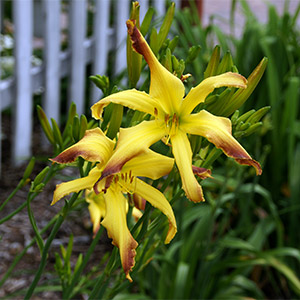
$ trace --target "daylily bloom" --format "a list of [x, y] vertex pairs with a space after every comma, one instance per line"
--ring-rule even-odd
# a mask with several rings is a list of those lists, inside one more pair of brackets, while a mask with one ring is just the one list
[[[184, 99], [185, 89], [181, 80], [161, 65], [133, 21], [127, 20], [128, 33], [131, 38], [134, 50], [143, 55], [150, 69], [150, 85], [149, 94], [135, 89], [127, 90], [116, 93], [104, 98], [92, 106], [92, 114], [94, 118], [101, 119], [103, 108], [110, 103], [116, 103], [149, 114], [153, 117], [151, 121], [144, 121], [133, 127], [120, 130], [118, 145], [114, 154], [103, 171], [102, 176], [107, 176], [119, 171], [127, 160], [136, 155], [141, 151], [161, 139], [171, 143], [174, 157], [181, 176], [183, 188], [188, 198], [195, 202], [204, 201], [202, 189], [194, 175], [192, 164], [192, 153], [190, 144], [187, 134], [199, 135], [204, 137], [218, 148], [222, 149], [226, 155], [233, 158], [240, 164], [254, 166], [258, 175], [262, 172], [260, 165], [257, 161], [253, 160], [243, 147], [232, 137], [231, 121], [227, 118], [215, 116], [204, 110], [197, 113], [192, 113], [195, 107], [204, 101], [207, 96], [216, 88], [227, 86], [230, 87], [247, 88], [247, 80], [241, 75], [230, 72], [207, 78], [189, 92]], [[203, 170], [203, 178], [209, 175]]]
[[169, 221], [169, 229], [164, 243], [169, 243], [177, 232], [176, 223], [173, 211], [169, 203], [162, 193], [136, 176], [157, 179], [169, 173], [173, 166], [175, 160], [156, 153], [149, 149], [145, 149], [137, 155], [125, 163], [119, 171], [113, 175], [102, 178], [102, 172], [114, 151], [115, 142], [106, 137], [99, 127], [94, 129], [87, 130], [83, 139], [78, 142], [64, 151], [51, 161], [62, 164], [74, 162], [79, 155], [85, 160], [96, 164], [91, 170], [87, 176], [57, 185], [53, 197], [52, 205], [66, 195], [83, 190], [89, 190], [93, 189], [96, 194], [104, 199], [105, 207], [102, 202], [93, 203], [90, 209], [93, 224], [94, 228], [94, 232], [98, 230], [102, 218], [101, 224], [107, 229], [108, 235], [112, 239], [112, 243], [119, 248], [122, 265], [127, 278], [132, 281], [129, 273], [132, 269], [135, 263], [136, 249], [138, 245], [132, 236], [127, 226], [126, 217], [128, 203], [123, 193], [137, 194], [166, 215]]

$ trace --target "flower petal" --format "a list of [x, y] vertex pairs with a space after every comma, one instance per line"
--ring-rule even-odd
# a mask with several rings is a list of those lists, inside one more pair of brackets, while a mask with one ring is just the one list
[[75, 161], [78, 156], [80, 156], [84, 159], [88, 161], [95, 162], [100, 162], [102, 163], [107, 161], [110, 157], [112, 153], [115, 143], [107, 137], [105, 135], [99, 127], [89, 130], [87, 130], [83, 138], [78, 142], [65, 150], [56, 157], [50, 160], [61, 164], [66, 163], [70, 163]]
[[51, 205], [53, 205], [62, 198], [67, 195], [74, 192], [78, 192], [85, 189], [89, 189], [93, 187], [93, 186], [97, 181], [101, 175], [101, 170], [96, 167], [94, 167], [90, 172], [88, 176], [70, 181], [66, 182], [56, 185], [56, 188], [54, 192], [53, 199]]
[[160, 104], [153, 98], [145, 92], [135, 90], [134, 88], [130, 90], [123, 91], [116, 93], [112, 94], [102, 99], [96, 103], [91, 107], [92, 113], [92, 117], [96, 119], [101, 119], [103, 108], [110, 103], [114, 103], [123, 105], [132, 109], [137, 110], [144, 112], [148, 114], [154, 115], [156, 110], [158, 111], [162, 110]]
[[164, 214], [166, 215], [169, 221], [169, 228], [166, 239], [165, 238], [165, 243], [169, 243], [173, 238], [175, 235], [177, 231], [176, 221], [175, 218], [172, 208], [170, 204], [163, 194], [158, 190], [139, 179], [137, 177], [136, 180], [136, 188], [135, 192], [147, 201], [154, 207], [158, 209]]
[[194, 174], [198, 176], [202, 179], [204, 179], [208, 177], [213, 178], [211, 175], [211, 170], [204, 168], [199, 167], [192, 165], [192, 169]]
[[127, 278], [130, 282], [132, 280], [129, 274], [133, 267], [135, 263], [135, 257], [136, 253], [135, 249], [137, 248], [138, 244], [134, 239], [131, 234], [127, 227], [126, 214], [126, 206], [127, 200], [119, 190], [111, 186], [104, 195], [106, 206], [106, 213], [105, 217], [101, 223], [107, 230], [109, 237], [113, 239], [112, 243], [119, 248], [122, 265]]
[[128, 34], [130, 35], [133, 45], [134, 50], [140, 54], [143, 55], [150, 69], [151, 78], [149, 95], [153, 97], [159, 99], [160, 103], [164, 110], [167, 114], [172, 115], [176, 112], [178, 112], [182, 100], [184, 96], [185, 90], [184, 86], [181, 80], [171, 73], [164, 67], [161, 65], [154, 54], [144, 38], [136, 26], [133, 20], [128, 20], [127, 22]]
[[93, 229], [94, 237], [98, 231], [100, 227], [100, 220], [104, 218], [106, 213], [106, 209], [105, 202], [103, 194], [101, 194], [97, 195], [92, 189], [90, 190], [86, 190], [85, 196], [86, 200], [89, 204], [88, 208], [90, 213], [91, 221], [93, 225]]
[[168, 157], [157, 153], [147, 148], [146, 150], [130, 160], [122, 167], [122, 172], [130, 172], [131, 170], [133, 176], [137, 176], [150, 178], [155, 180], [167, 174], [172, 170], [174, 163], [174, 159]]
[[112, 174], [118, 173], [122, 168], [125, 163], [134, 157], [145, 151], [151, 145], [162, 138], [165, 133], [164, 128], [158, 126], [157, 121], [153, 120], [154, 121], [144, 121], [136, 126], [124, 129], [125, 128], [120, 128], [119, 138], [116, 149], [115, 149], [114, 153], [108, 162], [102, 174], [102, 178]]
[[217, 117], [202, 109], [199, 113], [190, 115], [183, 118], [182, 117], [181, 128], [188, 133], [202, 136], [212, 143], [218, 148], [222, 149], [224, 153], [228, 156], [233, 158], [240, 164], [245, 165], [249, 165], [253, 166], [256, 170], [257, 175], [261, 175], [262, 171], [260, 164], [252, 158], [246, 151], [231, 134], [231, 121], [227, 118], [221, 117]]
[[202, 189], [200, 185], [194, 175], [192, 167], [192, 152], [191, 148], [190, 143], [185, 133], [179, 129], [176, 134], [171, 137], [172, 149], [173, 154], [175, 158], [176, 164], [179, 170], [181, 177], [183, 188], [186, 194], [187, 198], [194, 202], [198, 202], [205, 201], [204, 198]]
[[223, 74], [215, 76], [209, 77], [202, 81], [199, 85], [194, 88], [192, 88], [182, 103], [181, 110], [181, 115], [190, 114], [197, 105], [205, 101], [206, 97], [216, 88], [227, 86], [227, 87], [246, 88], [247, 86], [247, 80], [241, 75], [236, 73], [228, 72]]

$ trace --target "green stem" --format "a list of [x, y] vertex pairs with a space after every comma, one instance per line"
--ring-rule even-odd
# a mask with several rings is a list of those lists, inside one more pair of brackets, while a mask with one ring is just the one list
[[94, 250], [94, 249], [98, 242], [103, 232], [103, 226], [101, 226], [91, 244], [89, 248], [85, 257], [76, 273], [73, 277], [71, 282], [63, 296], [63, 299], [69, 299], [73, 296], [72, 293], [74, 291], [74, 287], [78, 280], [83, 270], [88, 262], [90, 257]]
[[41, 260], [39, 267], [34, 279], [27, 292], [24, 299], [30, 299], [38, 283], [43, 272], [47, 262], [48, 252], [51, 245], [57, 233], [65, 219], [67, 213], [73, 205], [78, 196], [78, 193], [74, 193], [76, 194], [73, 194], [69, 202], [65, 204], [64, 209], [63, 207], [62, 213], [58, 218], [47, 240], [43, 249]]
[[30, 202], [35, 198], [38, 193], [32, 193], [30, 191], [27, 197], [27, 206], [28, 216], [31, 224], [34, 231], [37, 242], [40, 252], [41, 254], [42, 252], [44, 247], [44, 243], [42, 238], [40, 234], [37, 226], [36, 223], [33, 212], [32, 211], [30, 206]]
[[210, 152], [207, 158], [203, 163], [201, 166], [201, 167], [205, 168], [209, 168], [216, 159], [222, 154], [222, 150], [215, 148], [213, 148]]
[[4, 207], [14, 196], [18, 191], [18, 190], [24, 186], [25, 181], [23, 178], [18, 184], [17, 186], [4, 202], [2, 204], [0, 207], [0, 212]]
[[108, 283], [104, 281], [107, 279], [108, 275], [114, 268], [116, 264], [115, 265], [115, 261], [113, 264], [113, 260], [115, 260], [116, 256], [117, 249], [116, 246], [113, 250], [109, 260], [104, 270], [101, 275], [96, 282], [96, 283], [93, 289], [90, 294], [88, 299], [103, 299], [103, 297], [102, 296], [105, 291], [103, 290], [104, 284], [108, 285]]
[[21, 205], [14, 211], [5, 217], [0, 220], [0, 225], [2, 224], [11, 218], [18, 213], [25, 207], [27, 206], [27, 202], [25, 202]]

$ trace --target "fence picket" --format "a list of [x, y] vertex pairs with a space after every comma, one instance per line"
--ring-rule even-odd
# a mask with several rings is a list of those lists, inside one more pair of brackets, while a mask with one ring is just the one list
[[60, 0], [44, 0], [45, 24], [45, 51], [44, 55], [45, 63], [45, 89], [43, 102], [43, 106], [47, 116], [50, 120], [52, 118], [59, 122], [60, 94], [60, 27]]
[[153, 5], [155, 8], [158, 15], [159, 16], [163, 16], [165, 13], [165, 1], [158, 0], [154, 0]]
[[[93, 31], [94, 43], [94, 55], [93, 74], [97, 74], [104, 75], [107, 67], [107, 63], [109, 47], [108, 38], [112, 36], [111, 30], [109, 26], [109, 22], [110, 0], [96, 0], [95, 5], [94, 25]], [[97, 87], [93, 85], [92, 88], [92, 103], [94, 103], [99, 99], [101, 95], [101, 91]]]
[[116, 37], [116, 50], [117, 48], [116, 58], [115, 71], [117, 74], [123, 71], [126, 67], [126, 39], [127, 35], [126, 20], [128, 19], [130, 11], [130, 2], [126, 1], [118, 0], [116, 3], [115, 11], [116, 17], [115, 31]]
[[32, 121], [32, 107], [31, 66], [32, 44], [33, 22], [33, 0], [15, 0], [13, 3], [13, 8], [15, 32], [15, 68], [14, 72], [15, 76], [15, 103], [14, 116], [15, 120], [13, 150], [13, 158], [15, 163], [17, 164], [25, 158], [30, 157], [31, 153]]
[[70, 3], [70, 20], [71, 24], [70, 31], [70, 45], [72, 50], [71, 55], [71, 67], [69, 99], [69, 104], [73, 101], [76, 105], [78, 114], [80, 115], [84, 113], [85, 94], [85, 71], [86, 67], [85, 60], [85, 54], [84, 43], [86, 35], [86, 21], [87, 19], [86, 0], [71, 0]]

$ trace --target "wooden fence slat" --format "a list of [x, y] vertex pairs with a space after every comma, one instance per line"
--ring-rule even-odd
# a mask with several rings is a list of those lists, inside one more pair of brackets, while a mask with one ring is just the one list
[[84, 42], [86, 34], [86, 18], [87, 20], [86, 0], [71, 0], [70, 3], [70, 20], [71, 24], [70, 39], [70, 43], [72, 51], [71, 54], [71, 67], [70, 86], [71, 90], [69, 92], [69, 103], [74, 102], [77, 107], [77, 113], [80, 115], [84, 113], [85, 91], [85, 65], [85, 57]]
[[155, 7], [157, 14], [158, 17], [164, 16], [165, 12], [165, 4], [166, 4], [164, 0], [154, 0], [153, 5]]
[[141, 0], [143, 1], [139, 1], [140, 7], [140, 22], [142, 22], [147, 11], [149, 7], [149, 0]]
[[[96, 11], [95, 11], [93, 28], [94, 46], [94, 54], [93, 75], [99, 74], [104, 76], [107, 68], [107, 64], [109, 47], [108, 39], [110, 35], [109, 21], [110, 9], [110, 0], [95, 0], [95, 7]], [[102, 94], [102, 92], [94, 85], [92, 85], [92, 104], [99, 100]]]
[[60, 112], [59, 114], [60, 102], [60, 35], [60, 0], [44, 0], [45, 24], [45, 39], [44, 37], [45, 45], [44, 49], [45, 69], [45, 88], [43, 102], [43, 106], [46, 114], [49, 119], [53, 118], [59, 123]]
[[32, 121], [32, 108], [31, 73], [32, 38], [33, 26], [33, 0], [15, 0], [13, 3], [13, 8], [15, 32], [15, 74], [15, 107], [14, 111], [15, 115], [14, 140], [13, 147], [13, 157], [16, 164], [26, 158], [30, 157], [31, 153]]
[[130, 11], [130, 3], [127, 1], [120, 0], [116, 1], [116, 8], [115, 6], [116, 12], [116, 22], [115, 26], [116, 40], [116, 51], [117, 49], [116, 57], [116, 61], [115, 70], [116, 74], [120, 73], [121, 72], [125, 69], [127, 65], [126, 54], [126, 41], [127, 33], [126, 22], [129, 17]]

